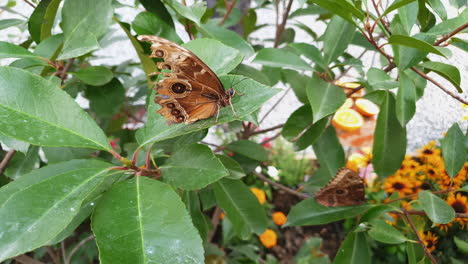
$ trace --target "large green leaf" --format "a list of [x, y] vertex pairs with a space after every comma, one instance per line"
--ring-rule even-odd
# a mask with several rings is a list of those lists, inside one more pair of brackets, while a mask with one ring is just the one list
[[92, 66], [80, 69], [76, 72], [70, 72], [70, 74], [72, 74], [77, 78], [84, 82], [85, 83], [90, 85], [97, 86], [103, 85], [107, 83], [113, 78], [113, 74], [112, 71], [107, 68], [103, 66]]
[[346, 100], [346, 96], [342, 89], [337, 86], [333, 85], [332, 83], [326, 82], [316, 75], [308, 82], [307, 87], [307, 94], [310, 104], [312, 108], [313, 116], [314, 123], [315, 123], [323, 118], [335, 113], [338, 108], [343, 105], [344, 101]]
[[289, 68], [301, 70], [313, 70], [312, 66], [303, 60], [299, 56], [292, 52], [283, 49], [271, 48], [262, 48], [258, 53], [252, 62], [261, 64], [266, 66], [284, 68]]
[[233, 224], [237, 234], [242, 238], [246, 238], [250, 236], [253, 231], [257, 234], [262, 234], [267, 226], [267, 219], [264, 210], [253, 193], [248, 189], [242, 181], [225, 178], [213, 184], [213, 189], [215, 193], [216, 199], [219, 205], [226, 214], [227, 217]]
[[216, 156], [222, 163], [224, 167], [228, 170], [229, 174], [229, 175], [225, 177], [236, 180], [241, 178], [245, 176], [246, 175], [243, 169], [239, 163], [235, 160], [225, 155], [223, 155], [217, 154]]
[[252, 46], [244, 39], [240, 35], [235, 32], [219, 26], [210, 24], [207, 24], [200, 26], [200, 32], [203, 36], [219, 40], [223, 43], [240, 51], [245, 57], [249, 57], [254, 54], [254, 50]]
[[370, 68], [367, 73], [367, 76], [369, 84], [375, 89], [373, 90], [382, 89], [389, 89], [397, 87], [399, 83], [395, 81], [384, 71], [380, 69], [374, 68]]
[[196, 3], [190, 6], [187, 6], [176, 0], [163, 0], [164, 3], [172, 8], [175, 12], [181, 16], [186, 18], [196, 23], [196, 24], [200, 24], [200, 21], [202, 17], [206, 10], [206, 4], [207, 3], [203, 2]]
[[404, 242], [408, 240], [401, 232], [394, 227], [383, 220], [379, 219], [378, 219], [371, 222], [372, 227], [369, 231], [369, 235], [374, 239], [380, 242], [388, 244], [399, 244]]
[[205, 63], [219, 76], [227, 74], [235, 68], [240, 64], [242, 60], [242, 56], [238, 50], [230, 47], [217, 40], [211, 39], [202, 39], [204, 38], [191, 41], [182, 45], [194, 53]]
[[411, 120], [415, 113], [416, 109], [416, 89], [411, 79], [405, 73], [400, 71], [399, 74], [399, 84], [400, 84], [397, 95], [396, 102], [396, 116], [400, 123], [403, 128], [407, 123]]
[[240, 141], [235, 141], [227, 145], [227, 149], [231, 150], [244, 156], [255, 160], [262, 161], [266, 161], [268, 158], [268, 154], [264, 148], [260, 145], [252, 141], [248, 140], [238, 140]]
[[380, 107], [380, 112], [378, 117], [374, 136], [373, 151], [373, 163], [375, 170], [380, 177], [387, 177], [391, 175], [400, 168], [405, 155], [406, 147], [406, 127], [402, 127], [396, 116], [395, 99], [392, 93], [386, 92], [386, 95]]
[[298, 136], [305, 129], [312, 123], [312, 111], [310, 105], [307, 104], [302, 106], [290, 115], [284, 126], [282, 130], [282, 135], [286, 140], [291, 140]]
[[0, 133], [0, 142], [8, 147], [8, 148], [16, 150], [26, 154], [30, 145], [30, 144], [27, 143], [23, 141], [19, 140], [16, 139], [6, 135], [4, 135]]
[[285, 69], [284, 68], [281, 72], [282, 77], [283, 81], [289, 83], [290, 86], [299, 101], [305, 104], [308, 104], [307, 91], [307, 85], [310, 80], [310, 77], [306, 75], [300, 73], [295, 70]]
[[461, 80], [459, 69], [451, 65], [439, 62], [427, 61], [420, 64], [423, 67], [434, 72], [435, 72], [443, 77], [452, 83], [455, 87], [459, 93], [462, 93], [463, 91], [460, 84]]
[[453, 18], [443, 21], [440, 23], [431, 28], [427, 33], [430, 34], [439, 35], [443, 35], [451, 33], [453, 30], [461, 26], [466, 23], [467, 20], [468, 22], [468, 9], [465, 8], [459, 15]]
[[214, 154], [208, 146], [197, 144], [192, 144], [179, 149], [160, 167], [164, 180], [168, 183], [182, 189], [189, 190], [200, 189], [212, 183], [229, 174], [229, 173], [218, 158]]
[[[246, 77], [229, 75], [231, 76], [221, 76], [220, 78], [224, 85], [228, 87], [233, 84], [237, 84], [234, 88], [239, 93], [243, 93], [244, 95], [234, 97], [232, 100], [233, 106], [238, 116], [237, 118], [229, 107], [224, 108], [220, 110], [219, 119], [216, 123], [216, 116], [205, 120], [201, 120], [189, 125], [183, 124], [175, 124], [168, 126], [164, 117], [155, 112], [161, 108], [158, 104], [150, 103], [148, 110], [149, 115], [145, 126], [137, 132], [137, 139], [141, 146], [149, 143], [163, 140], [207, 128], [217, 124], [229, 122], [243, 118], [254, 112], [265, 102], [278, 92], [280, 89], [273, 89], [250, 79], [242, 80]], [[153, 102], [154, 94], [149, 101]]]
[[328, 25], [323, 37], [323, 47], [325, 64], [329, 64], [342, 55], [347, 48], [349, 44], [353, 39], [353, 36], [355, 32], [355, 26], [342, 18], [334, 15]]
[[396, 1], [395, 1], [386, 9], [382, 15], [383, 16], [384, 16], [389, 13], [399, 8], [415, 1], [417, 0], [398, 0]]
[[49, 166], [34, 171], [7, 185], [0, 189], [0, 230], [2, 230], [2, 238], [0, 242], [0, 261], [34, 249], [43, 245], [56, 236], [69, 224], [78, 212], [83, 202], [87, 197], [108, 175], [108, 168], [113, 165], [95, 160], [80, 161], [76, 160]]
[[372, 263], [371, 258], [371, 254], [370, 245], [368, 241], [364, 232], [350, 232], [345, 239], [338, 250], [338, 252], [333, 263], [336, 264], [368, 264]]
[[113, 13], [112, 0], [102, 0], [98, 1], [90, 0], [66, 0], [62, 9], [62, 26], [64, 34], [64, 45], [61, 53], [58, 59], [64, 59], [77, 57], [97, 49], [100, 48], [98, 40], [103, 34], [107, 32], [110, 25]]
[[442, 141], [442, 154], [444, 161], [447, 174], [452, 178], [456, 176], [466, 161], [466, 157], [467, 155], [465, 145], [465, 136], [461, 130], [457, 123], [454, 123], [448, 131], [446, 135]]
[[315, 63], [323, 69], [324, 69], [328, 66], [327, 65], [322, 55], [320, 50], [316, 47], [312, 45], [305, 43], [292, 43], [288, 45], [295, 49], [299, 54], [303, 55]]
[[90, 103], [90, 107], [91, 111], [95, 113], [101, 117], [111, 117], [116, 114], [120, 112], [123, 104], [125, 100], [125, 94], [126, 90], [117, 78], [115, 78], [101, 86], [88, 86], [86, 90], [85, 96], [89, 99]]
[[202, 241], [197, 231], [193, 225], [184, 205], [179, 196], [171, 187], [161, 182], [140, 176], [130, 180], [119, 183], [103, 196], [96, 207], [92, 217], [92, 227], [100, 253], [100, 262], [104, 264], [110, 263], [114, 264], [141, 263], [194, 263], [200, 264], [204, 262]]
[[346, 20], [351, 23], [356, 24], [354, 21], [353, 16], [358, 17], [361, 21], [365, 17], [362, 11], [354, 6], [355, 5], [351, 2], [336, 0], [312, 0], [312, 2], [324, 8]]
[[197, 229], [200, 235], [204, 242], [206, 242], [208, 232], [210, 228], [212, 228], [211, 222], [209, 221], [207, 216], [203, 213], [201, 207], [200, 200], [196, 191], [185, 191], [183, 197], [183, 202], [184, 202], [188, 212], [190, 213], [191, 218], [194, 225]]
[[427, 42], [413, 37], [402, 35], [392, 35], [389, 39], [389, 43], [393, 45], [401, 45], [417, 49], [421, 51], [436, 54], [445, 57], [447, 56], [438, 49]]
[[[135, 32], [140, 35], [154, 35], [158, 36], [163, 37], [177, 43], [181, 43], [182, 41], [177, 34], [173, 26], [166, 21], [161, 17], [151, 12], [140, 12], [135, 18], [132, 23], [132, 27]], [[169, 20], [172, 22], [172, 19]]]
[[442, 199], [428, 191], [422, 191], [418, 193], [419, 200], [421, 203], [423, 209], [430, 220], [435, 223], [442, 224], [446, 224], [452, 221], [455, 217], [455, 212], [453, 208]]
[[345, 219], [350, 218], [363, 213], [373, 207], [370, 205], [353, 206], [331, 207], [327, 207], [317, 203], [314, 198], [310, 198], [300, 202], [293, 206], [287, 217], [287, 222], [285, 226], [319, 225], [321, 225]]
[[11, 137], [36, 145], [47, 146], [64, 146], [85, 147], [106, 150], [112, 150], [105, 135], [90, 116], [86, 114], [68, 94], [60, 89], [57, 83], [49, 81], [31, 73], [20, 69], [5, 67], [0, 67], [0, 117], [0, 132]]
[[333, 177], [339, 168], [344, 167], [345, 163], [345, 154], [342, 146], [338, 138], [334, 126], [329, 125], [325, 130], [318, 140], [312, 145], [314, 151], [320, 164], [320, 167], [326, 171], [329, 178]]
[[38, 58], [41, 57], [37, 55], [20, 46], [7, 42], [0, 41], [0, 58]]
[[55, 19], [59, 5], [62, 0], [42, 0], [37, 6], [32, 13], [28, 22], [28, 26], [29, 32], [32, 38], [36, 43], [40, 43], [43, 40], [51, 36], [51, 30], [54, 25]]
[[[421, 61], [427, 57], [428, 53], [426, 50], [420, 49], [414, 47], [403, 45], [391, 45], [394, 52], [395, 63], [400, 70], [404, 70], [416, 65]], [[422, 46], [428, 47], [427, 45], [435, 49], [431, 44], [435, 40], [436, 36], [425, 34], [427, 33], [419, 33], [407, 38], [420, 40], [420, 43], [426, 44]], [[412, 40], [405, 39], [410, 42]]]
[[418, 12], [418, 4], [417, 2], [413, 2], [404, 6], [399, 9], [398, 16], [404, 32], [399, 32], [395, 34], [399, 34], [404, 33], [404, 35], [409, 35], [411, 32], [411, 30], [416, 22], [417, 22], [417, 16], [414, 15], [419, 13]]
[[152, 13], [161, 18], [162, 21], [174, 29], [174, 25], [171, 14], [169, 12], [162, 2], [161, 0], [139, 0], [139, 1], [143, 6], [146, 10]]

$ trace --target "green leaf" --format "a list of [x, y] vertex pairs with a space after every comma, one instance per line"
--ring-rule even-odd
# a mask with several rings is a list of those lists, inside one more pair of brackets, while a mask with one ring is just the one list
[[324, 59], [322, 55], [320, 50], [316, 47], [312, 45], [305, 43], [292, 43], [287, 46], [289, 46], [295, 49], [299, 54], [303, 55], [315, 63], [323, 69], [327, 69], [327, 64]]
[[[219, 119], [216, 123], [216, 116], [206, 120], [201, 120], [189, 125], [183, 124], [176, 124], [168, 126], [164, 117], [155, 113], [161, 107], [157, 104], [151, 103], [148, 109], [148, 119], [144, 127], [137, 132], [137, 139], [140, 145], [144, 145], [155, 142], [211, 127], [211, 126], [233, 121], [238, 119], [229, 107], [224, 108], [220, 110]], [[232, 99], [233, 106], [239, 117], [244, 118], [255, 111], [265, 102], [280, 90], [271, 88], [249, 79], [240, 81], [246, 77], [229, 75], [231, 76], [221, 76], [220, 78], [226, 88], [230, 84], [238, 83], [235, 87], [236, 91], [246, 95], [237, 96]], [[149, 102], [153, 102], [154, 93]]]
[[174, 24], [172, 18], [172, 17], [167, 9], [164, 5], [161, 0], [139, 0], [139, 1], [143, 6], [146, 10], [154, 14], [162, 19], [162, 21], [171, 27], [174, 28]]
[[372, 263], [371, 258], [371, 254], [370, 245], [363, 232], [350, 232], [347, 236], [344, 241], [341, 245], [335, 258], [333, 264], [363, 264]]
[[398, 91], [396, 101], [396, 116], [402, 127], [406, 126], [407, 123], [411, 120], [415, 113], [416, 109], [416, 89], [411, 79], [405, 73], [400, 71], [399, 76], [400, 85]]
[[396, 0], [398, 1], [394, 1], [384, 12], [381, 16], [384, 16], [397, 9], [401, 7], [411, 3], [417, 0]]
[[380, 69], [374, 68], [370, 68], [367, 73], [367, 76], [369, 84], [375, 89], [373, 90], [382, 89], [389, 89], [393, 88], [398, 87], [399, 83], [395, 81], [384, 71]]
[[120, 112], [123, 104], [125, 100], [125, 94], [126, 90], [117, 78], [115, 78], [106, 84], [101, 86], [88, 86], [86, 90], [85, 96], [90, 100], [90, 107], [91, 111], [95, 113], [101, 117], [111, 117], [116, 114]]
[[423, 209], [430, 220], [434, 223], [442, 224], [446, 224], [452, 221], [455, 217], [455, 212], [453, 208], [446, 202], [442, 199], [428, 191], [422, 191], [418, 193], [418, 197]]
[[0, 30], [2, 30], [10, 27], [19, 25], [25, 23], [26, 21], [19, 19], [3, 19], [1, 20], [0, 21]]
[[229, 173], [218, 158], [214, 154], [207, 145], [193, 144], [177, 150], [160, 168], [165, 182], [185, 190], [189, 190], [200, 189], [228, 175]]
[[416, 2], [412, 2], [400, 8], [398, 14], [402, 27], [404, 30], [404, 32], [398, 32], [398, 34], [400, 34], [404, 33], [404, 35], [409, 35], [411, 32], [411, 30], [416, 22], [417, 22], [417, 18], [418, 17], [413, 14], [418, 14], [418, 3]]
[[466, 52], [468, 52], [468, 42], [462, 39], [453, 37], [450, 40], [450, 44], [463, 50]]
[[249, 57], [254, 54], [254, 50], [252, 46], [244, 39], [238, 34], [233, 31], [224, 28], [217, 25], [206, 24], [200, 26], [200, 33], [205, 37], [216, 39], [220, 41], [224, 44], [234, 48], [241, 52], [245, 57]]
[[372, 238], [380, 242], [387, 244], [399, 244], [409, 240], [401, 233], [401, 232], [383, 220], [378, 219], [371, 222], [372, 227], [371, 228], [368, 233]]
[[465, 136], [461, 130], [457, 123], [454, 123], [449, 130], [442, 141], [442, 155], [444, 160], [446, 172], [451, 178], [455, 177], [463, 166], [466, 160], [467, 155], [465, 145]]
[[27, 143], [16, 139], [6, 135], [4, 135], [0, 133], [0, 142], [8, 147], [8, 148], [16, 150], [26, 154], [30, 145], [30, 144]]
[[428, 34], [439, 35], [443, 35], [451, 33], [453, 30], [461, 26], [466, 23], [467, 20], [468, 22], [468, 9], [464, 9], [459, 15], [453, 18], [443, 21], [440, 23], [436, 25], [427, 32]]
[[[177, 43], [182, 43], [182, 41], [177, 34], [172, 23], [167, 22], [161, 17], [151, 12], [140, 12], [135, 18], [132, 23], [132, 27], [135, 32], [139, 35], [154, 35], [162, 37], [170, 40]], [[169, 20], [172, 22], [172, 19]]]
[[400, 210], [398, 208], [391, 205], [385, 204], [378, 204], [380, 205], [376, 205], [364, 213], [360, 219], [360, 223], [372, 221], [377, 219], [384, 213], [391, 211], [396, 211]]
[[455, 67], [451, 65], [439, 62], [427, 61], [422, 63], [419, 65], [431, 71], [435, 72], [449, 81], [453, 84], [459, 93], [460, 93], [464, 92], [460, 86], [461, 79], [459, 70]]
[[216, 156], [222, 163], [224, 167], [228, 170], [229, 174], [230, 175], [226, 176], [227, 178], [235, 180], [239, 179], [245, 176], [246, 175], [240, 164], [235, 160], [227, 156], [217, 154]]
[[0, 67], [0, 109], [0, 116], [9, 117], [0, 119], [0, 132], [6, 135], [32, 144], [44, 146], [68, 146], [94, 148], [108, 151], [112, 150], [105, 135], [90, 116], [86, 114], [68, 94], [60, 89], [55, 82], [51, 82], [29, 72], [20, 69], [5, 67]]
[[79, 148], [67, 147], [42, 147], [42, 149], [48, 162], [48, 164], [59, 163], [57, 162], [62, 162], [74, 159], [79, 159], [92, 158], [92, 153], [96, 151], [92, 149]]
[[283, 81], [289, 83], [296, 96], [299, 101], [305, 104], [308, 104], [307, 91], [307, 84], [310, 80], [310, 77], [302, 74], [294, 70], [287, 69], [283, 69], [281, 73]]
[[259, 70], [250, 66], [243, 64], [239, 64], [231, 73], [235, 75], [240, 75], [251, 78], [252, 79], [256, 81], [265, 85], [270, 86], [271, 84], [269, 77], [266, 74]]
[[103, 66], [92, 66], [84, 68], [83, 68], [79, 70], [76, 72], [69, 72], [79, 79], [88, 85], [99, 86], [103, 85], [109, 82], [113, 77], [113, 73], [107, 68]]
[[454, 242], [460, 252], [464, 254], [468, 254], [468, 241], [460, 239], [461, 238], [455, 237], [454, 238]]
[[258, 52], [256, 56], [252, 62], [255, 63], [261, 64], [266, 66], [284, 68], [289, 68], [301, 70], [314, 70], [311, 66], [294, 53], [283, 49], [271, 48], [263, 48]]
[[314, 151], [320, 164], [320, 167], [324, 169], [327, 173], [329, 180], [333, 177], [339, 168], [344, 167], [345, 163], [345, 154], [342, 146], [337, 136], [335, 128], [333, 126], [329, 125], [325, 130], [318, 140], [312, 145]]
[[185, 191], [183, 197], [183, 201], [189, 213], [190, 213], [191, 219], [194, 225], [195, 226], [204, 242], [206, 242], [208, 232], [211, 227], [212, 229], [211, 223], [203, 213], [201, 209], [200, 200], [196, 192], [194, 191]]
[[115, 264], [134, 263], [170, 263], [176, 260], [180, 263], [203, 263], [203, 251], [202, 241], [197, 231], [193, 225], [184, 205], [179, 196], [171, 187], [161, 182], [144, 177], [137, 177], [117, 184], [103, 196], [96, 207], [92, 217], [92, 228], [99, 250], [100, 262], [104, 264], [109, 263]]
[[349, 44], [353, 39], [355, 31], [355, 26], [340, 17], [334, 16], [328, 25], [323, 37], [323, 47], [325, 64], [329, 64], [342, 55], [347, 48]]
[[309, 146], [313, 144], [318, 140], [325, 130], [327, 126], [328, 122], [328, 118], [323, 118], [314, 124], [303, 133], [298, 140], [294, 142], [295, 149], [298, 150], [303, 150], [307, 148]]
[[336, 0], [313, 0], [312, 2], [324, 8], [346, 20], [351, 23], [356, 24], [353, 19], [353, 15], [360, 19], [361, 20], [363, 20], [364, 16], [363, 12], [354, 6], [351, 2]]
[[[422, 60], [426, 58], [428, 53], [426, 51], [411, 47], [400, 45], [391, 45], [394, 52], [395, 62], [397, 66], [400, 70], [404, 70], [413, 66], [414, 66]], [[425, 34], [427, 33], [417, 33], [412, 38], [420, 40], [427, 43], [433, 43], [436, 37], [436, 36]]]
[[293, 226], [316, 225], [321, 225], [326, 224], [344, 219], [350, 218], [360, 214], [373, 207], [370, 205], [353, 206], [331, 207], [327, 207], [317, 203], [314, 198], [310, 198], [300, 202], [293, 206], [287, 217], [287, 223], [283, 226]]
[[37, 55], [20, 46], [6, 42], [0, 41], [0, 58], [38, 58], [41, 57]]
[[260, 145], [252, 141], [248, 140], [238, 140], [240, 141], [235, 141], [231, 143], [226, 146], [227, 148], [228, 149], [245, 156], [252, 159], [260, 161], [264, 161], [268, 160], [268, 154], [264, 148]]
[[39, 43], [44, 40], [51, 36], [51, 30], [54, 25], [55, 19], [57, 12], [61, 0], [41, 0], [31, 15], [28, 22], [28, 29], [31, 36], [33, 40], [37, 43]]
[[146, 77], [148, 85], [151, 89], [154, 85], [149, 75], [150, 74], [159, 70], [156, 66], [155, 62], [146, 54], [145, 53], [140, 43], [132, 34], [129, 25], [121, 22], [115, 18], [114, 19], [121, 27], [131, 42], [142, 64], [143, 68], [143, 70], [147, 76]]
[[112, 164], [92, 160], [82, 161], [75, 160], [38, 169], [5, 186], [0, 189], [0, 230], [2, 230], [2, 238], [0, 242], [0, 261], [34, 249], [43, 245], [56, 236], [69, 224], [78, 212], [84, 200], [108, 175], [108, 169]]
[[444, 6], [440, 0], [429, 0], [428, 2], [429, 4], [432, 8], [439, 16], [443, 21], [447, 20], [447, 14], [446, 10]]
[[250, 236], [252, 232], [254, 232], [259, 235], [263, 233], [267, 226], [267, 219], [264, 210], [253, 193], [248, 189], [242, 181], [224, 178], [213, 184], [213, 189], [218, 203], [232, 223], [237, 234], [242, 238], [246, 238]]
[[375, 171], [379, 176], [384, 178], [389, 176], [399, 169], [405, 156], [406, 146], [406, 127], [401, 126], [395, 114], [395, 99], [392, 93], [387, 92], [383, 102], [380, 107], [380, 111], [378, 117], [374, 136], [373, 151], [373, 163]]
[[346, 96], [342, 89], [330, 83], [326, 82], [316, 75], [308, 82], [307, 87], [307, 94], [312, 110], [314, 123], [315, 123], [323, 118], [335, 113], [338, 108], [341, 107], [346, 99]]
[[242, 56], [239, 51], [224, 44], [217, 40], [209, 39], [203, 39], [196, 39], [182, 45], [184, 47], [188, 49], [198, 56], [201, 60], [205, 63], [219, 76], [227, 74], [235, 68], [240, 64], [242, 60]]
[[177, 14], [194, 22], [198, 25], [200, 24], [200, 21], [202, 17], [206, 10], [206, 3], [204, 2], [196, 3], [190, 6], [188, 6], [184, 5], [176, 0], [163, 0], [164, 3], [172, 8]]
[[389, 43], [393, 45], [400, 45], [409, 47], [417, 49], [421, 51], [436, 54], [441, 56], [446, 57], [446, 55], [426, 41], [420, 40], [416, 38], [408, 36], [402, 35], [392, 35], [389, 39]]
[[97, 49], [100, 48], [98, 41], [99, 38], [107, 32], [110, 25], [113, 13], [113, 8], [111, 4], [112, 0], [102, 0], [98, 1], [90, 0], [66, 0], [62, 9], [62, 26], [64, 34], [64, 43], [62, 51], [58, 59], [66, 59], [80, 56]]
[[39, 148], [36, 146], [31, 146], [26, 154], [19, 153], [15, 153], [15, 154], [8, 164], [8, 166], [4, 173], [8, 177], [14, 180], [18, 179], [23, 175], [31, 171], [39, 162], [39, 157], [38, 152]]
[[310, 105], [303, 105], [290, 115], [284, 126], [282, 130], [282, 136], [286, 139], [290, 141], [295, 138], [309, 126], [312, 122], [312, 111]]

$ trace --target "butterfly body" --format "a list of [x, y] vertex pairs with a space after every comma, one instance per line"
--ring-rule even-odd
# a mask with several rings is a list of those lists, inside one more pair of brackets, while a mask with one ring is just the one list
[[361, 177], [355, 172], [346, 168], [342, 168], [337, 171], [336, 175], [329, 183], [329, 184], [317, 192], [315, 196], [316, 201], [321, 204], [329, 207], [344, 206], [358, 205], [362, 204], [366, 201], [365, 196], [365, 188], [364, 183]]
[[189, 50], [164, 38], [147, 35], [140, 35], [137, 40], [143, 41], [147, 41], [151, 43], [151, 53], [150, 57], [163, 59], [165, 61], [157, 63], [157, 67], [162, 70], [167, 69], [171, 72], [157, 72], [153, 74], [163, 74], [162, 80], [156, 84], [157, 95], [154, 101], [162, 107], [157, 112], [167, 119], [168, 124], [181, 123], [191, 124], [199, 120], [211, 118], [215, 115], [218, 116], [220, 108], [231, 105], [231, 99], [235, 93], [233, 89], [225, 90], [221, 82], [214, 72], [199, 58]]

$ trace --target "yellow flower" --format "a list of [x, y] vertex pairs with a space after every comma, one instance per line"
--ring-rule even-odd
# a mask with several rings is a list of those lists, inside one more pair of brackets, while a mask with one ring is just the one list
[[249, 189], [254, 193], [254, 194], [257, 198], [260, 204], [264, 204], [266, 201], [266, 195], [264, 191], [260, 189], [253, 187]]
[[350, 155], [346, 164], [346, 168], [350, 169], [356, 172], [359, 172], [359, 168], [361, 168], [367, 165], [367, 161], [365, 156], [359, 153], [354, 153]]
[[423, 241], [426, 246], [430, 252], [431, 252], [436, 249], [435, 245], [436, 245], [438, 241], [438, 237], [434, 234], [429, 231], [426, 235], [424, 232], [420, 231], [420, 234]]
[[388, 177], [385, 181], [384, 185], [384, 189], [387, 193], [391, 193], [398, 192], [401, 196], [405, 196], [413, 193], [414, 184], [412, 180], [404, 178], [399, 175], [395, 175]]
[[272, 214], [272, 218], [275, 224], [280, 226], [286, 223], [287, 219], [286, 215], [282, 212], [277, 211], [279, 212], [275, 212]]
[[[455, 196], [453, 193], [447, 197], [446, 202], [453, 208], [456, 213], [467, 214], [468, 210], [467, 197], [462, 195], [461, 193], [457, 193]], [[468, 218], [455, 218], [455, 220], [459, 222], [464, 228], [467, 223], [468, 223]]]
[[436, 227], [440, 229], [439, 230], [443, 231], [448, 232], [448, 230], [453, 226], [453, 222], [453, 221], [446, 224], [436, 224]]
[[264, 233], [259, 236], [261, 242], [266, 248], [270, 248], [276, 246], [277, 244], [277, 235], [275, 231], [271, 229], [266, 229]]

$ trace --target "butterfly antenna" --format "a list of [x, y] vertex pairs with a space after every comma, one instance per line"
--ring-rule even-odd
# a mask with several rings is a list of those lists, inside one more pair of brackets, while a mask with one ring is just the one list
[[[241, 82], [250, 78], [246, 77], [245, 77], [243, 78], [235, 83], [236, 84], [232, 85], [232, 79], [231, 82], [231, 88], [232, 88]], [[246, 94], [242, 93], [237, 92], [237, 94], [243, 96], [241, 95], [245, 95]]]

